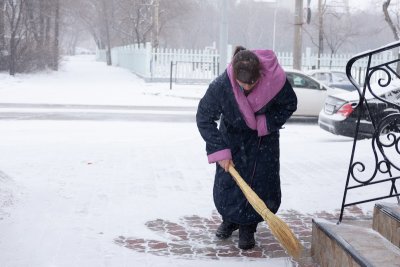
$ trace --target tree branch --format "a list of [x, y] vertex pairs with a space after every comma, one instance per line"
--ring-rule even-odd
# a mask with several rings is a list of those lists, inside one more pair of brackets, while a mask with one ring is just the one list
[[399, 40], [399, 34], [396, 27], [393, 22], [388, 11], [389, 6], [391, 2], [391, 0], [385, 0], [387, 1], [383, 1], [382, 7], [385, 19], [385, 20], [388, 24], [390, 28], [391, 29], [394, 36], [395, 40]]

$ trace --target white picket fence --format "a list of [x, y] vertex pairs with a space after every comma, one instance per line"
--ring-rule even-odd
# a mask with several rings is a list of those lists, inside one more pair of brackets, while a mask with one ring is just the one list
[[[201, 50], [189, 49], [176, 49], [152, 48], [149, 42], [145, 45], [140, 46], [136, 44], [132, 45], [112, 48], [111, 55], [113, 65], [125, 68], [130, 70], [147, 81], [170, 81], [171, 77], [176, 81], [197, 82], [208, 82], [215, 78], [218, 74], [218, 60], [219, 56], [215, 49], [205, 49]], [[106, 54], [103, 49], [97, 52], [97, 61], [106, 61]]]
[[[111, 54], [113, 65], [129, 69], [130, 70], [147, 81], [180, 82], [196, 83], [209, 82], [217, 76], [221, 67], [219, 64], [219, 56], [217, 50], [212, 48], [200, 50], [154, 48], [148, 43], [145, 45], [131, 45], [112, 48]], [[345, 71], [346, 62], [354, 55], [348, 54], [339, 54], [335, 55], [325, 54], [321, 54], [319, 67], [322, 69], [327, 69]], [[318, 55], [311, 53], [311, 49], [307, 48], [305, 53], [302, 56], [302, 70], [305, 71], [317, 68], [318, 64]], [[367, 64], [366, 59], [355, 62], [352, 71], [352, 75], [362, 84]], [[280, 63], [285, 69], [291, 69], [293, 65], [293, 57], [292, 53], [277, 52], [277, 56]], [[377, 65], [392, 60], [392, 52], [388, 51], [375, 56], [372, 60], [372, 65]], [[97, 53], [97, 61], [106, 61], [105, 51], [100, 49]], [[227, 58], [231, 58], [231, 53]], [[377, 76], [375, 79], [381, 78]]]

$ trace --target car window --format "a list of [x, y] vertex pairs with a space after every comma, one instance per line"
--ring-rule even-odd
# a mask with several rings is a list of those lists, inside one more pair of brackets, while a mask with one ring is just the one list
[[316, 73], [314, 77], [313, 75], [313, 77], [320, 81], [325, 82], [330, 82], [330, 78], [328, 73]]
[[292, 86], [292, 87], [310, 89], [320, 89], [320, 87], [318, 83], [312, 80], [308, 77], [301, 74], [293, 73], [287, 73], [287, 77]]
[[348, 79], [345, 73], [339, 72], [333, 72], [332, 74], [332, 78], [333, 82], [343, 82], [348, 81]]

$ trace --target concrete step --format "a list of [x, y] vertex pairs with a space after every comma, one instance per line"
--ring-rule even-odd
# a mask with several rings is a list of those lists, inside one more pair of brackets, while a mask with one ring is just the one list
[[312, 243], [311, 254], [320, 266], [325, 267], [350, 267], [357, 266], [368, 267], [372, 266], [381, 267], [400, 267], [400, 249], [394, 245], [377, 232], [371, 229], [371, 221], [363, 223], [359, 221], [349, 222], [343, 222], [339, 225], [334, 221], [329, 221], [321, 219], [313, 219], [312, 234]]
[[376, 203], [374, 208], [373, 223], [373, 229], [378, 232], [393, 244], [400, 248], [400, 205], [393, 203], [381, 203]]

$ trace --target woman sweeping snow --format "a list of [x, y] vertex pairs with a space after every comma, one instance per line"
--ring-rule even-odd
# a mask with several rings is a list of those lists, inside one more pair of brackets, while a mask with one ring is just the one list
[[[196, 115], [197, 125], [201, 135], [206, 142], [206, 149], [209, 163], [217, 163], [213, 193], [215, 206], [222, 217], [222, 222], [216, 232], [216, 236], [220, 238], [229, 238], [234, 230], [239, 229], [239, 249], [249, 249], [255, 246], [254, 234], [258, 224], [263, 220], [251, 206], [228, 172], [229, 165], [233, 165], [274, 214], [278, 211], [281, 200], [281, 195], [279, 169], [279, 130], [296, 109], [297, 99], [292, 87], [286, 78], [285, 73], [279, 64], [275, 55], [272, 50], [247, 50], [242, 47], [237, 47], [232, 61], [224, 72], [211, 83], [205, 95], [200, 101]], [[221, 121], [218, 129], [217, 120]]]

